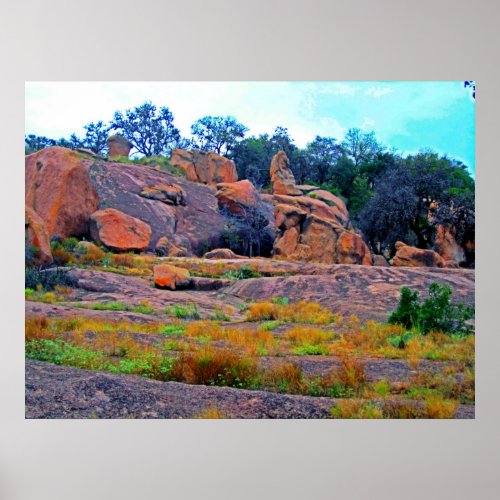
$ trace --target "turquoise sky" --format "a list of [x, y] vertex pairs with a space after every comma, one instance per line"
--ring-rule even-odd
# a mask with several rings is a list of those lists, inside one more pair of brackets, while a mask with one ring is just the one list
[[348, 128], [355, 127], [375, 132], [379, 140], [405, 154], [414, 153], [423, 148], [429, 148], [462, 161], [475, 173], [475, 104], [468, 89], [463, 88], [463, 82], [388, 82], [27, 82], [26, 87], [25, 132], [57, 138], [73, 133], [83, 134], [83, 124], [98, 120], [109, 121], [117, 109], [123, 110], [150, 100], [159, 106], [168, 106], [174, 114], [177, 127], [188, 137], [193, 121], [205, 115], [232, 115], [247, 126], [253, 134], [270, 133], [279, 125], [287, 127], [299, 146], [303, 146], [317, 135], [336, 137], [340, 142]]

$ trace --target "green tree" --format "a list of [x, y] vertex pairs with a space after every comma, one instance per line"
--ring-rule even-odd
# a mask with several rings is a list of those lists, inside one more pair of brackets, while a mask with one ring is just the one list
[[334, 167], [337, 163], [342, 153], [342, 148], [336, 143], [336, 139], [329, 137], [324, 137], [316, 136], [312, 142], [308, 143], [304, 152], [309, 169], [307, 176], [308, 180], [323, 184], [331, 180]]
[[115, 112], [114, 117], [110, 125], [110, 129], [117, 131], [131, 142], [137, 151], [147, 157], [171, 153], [172, 149], [176, 147], [181, 138], [179, 130], [174, 125], [174, 117], [171, 111], [166, 107], [162, 107], [158, 109], [150, 102], [146, 102], [133, 109], [127, 109], [124, 116], [120, 111]]
[[105, 125], [101, 120], [97, 122], [91, 122], [84, 126], [86, 132], [85, 136], [83, 140], [83, 147], [87, 148], [91, 150], [97, 154], [102, 154], [106, 150], [107, 146], [107, 140], [109, 131], [109, 127]]
[[248, 129], [231, 116], [221, 117], [223, 116], [206, 116], [196, 121], [192, 126], [191, 130], [193, 137], [193, 144], [196, 148], [208, 151], [214, 151], [218, 154], [229, 155], [235, 147], [243, 138]]

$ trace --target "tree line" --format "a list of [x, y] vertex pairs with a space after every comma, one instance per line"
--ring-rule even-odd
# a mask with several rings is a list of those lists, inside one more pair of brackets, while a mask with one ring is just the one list
[[[445, 224], [454, 228], [458, 242], [463, 245], [474, 241], [475, 211], [474, 191], [475, 184], [465, 165], [461, 162], [428, 150], [405, 156], [378, 141], [374, 132], [368, 132], [355, 128], [350, 129], [340, 142], [336, 138], [318, 136], [303, 148], [297, 146], [286, 127], [278, 126], [272, 134], [247, 136], [248, 128], [231, 116], [205, 116], [191, 125], [191, 138], [183, 137], [175, 126], [173, 113], [166, 107], [157, 108], [151, 101], [124, 112], [117, 111], [109, 124], [99, 121], [86, 124], [83, 138], [73, 134], [67, 139], [56, 140], [31, 134], [24, 137], [26, 153], [30, 153], [48, 146], [57, 145], [74, 149], [87, 148], [98, 154], [106, 154], [106, 140], [112, 132], [127, 138], [133, 145], [133, 153], [144, 156], [169, 156], [174, 148], [193, 148], [216, 152], [230, 158], [235, 162], [239, 178], [248, 179], [259, 188], [265, 188], [270, 184], [269, 168], [272, 157], [280, 150], [285, 151], [298, 184], [313, 184], [340, 196], [346, 203], [354, 225], [362, 231], [373, 251], [390, 256], [394, 254], [394, 243], [399, 240], [423, 248], [431, 248], [438, 224]], [[473, 260], [473, 255], [468, 255], [469, 262]]]

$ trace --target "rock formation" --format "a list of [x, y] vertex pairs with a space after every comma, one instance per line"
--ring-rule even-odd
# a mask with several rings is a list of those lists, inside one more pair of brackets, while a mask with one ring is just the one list
[[395, 243], [396, 253], [393, 259], [393, 265], [399, 267], [437, 267], [441, 268], [446, 267], [444, 259], [436, 252], [432, 250], [426, 250], [406, 245], [404, 242], [399, 241]]
[[[189, 181], [164, 170], [158, 170], [145, 165], [89, 160], [82, 160], [88, 170], [91, 181], [98, 193], [102, 208], [115, 208], [145, 222], [151, 227], [152, 233], [148, 250], [153, 252], [159, 239], [166, 236], [170, 242], [180, 248], [185, 248], [188, 255], [201, 255], [210, 249], [224, 246], [224, 234], [228, 220], [219, 210], [213, 187]], [[165, 194], [164, 185], [171, 186], [179, 186], [182, 190], [181, 196], [177, 197], [178, 205], [168, 203], [171, 189]], [[140, 196], [146, 191], [148, 197]], [[160, 187], [160, 192], [154, 188]]]
[[211, 185], [215, 185], [218, 183], [232, 183], [238, 180], [236, 168], [234, 162], [213, 152], [209, 152], [198, 150], [192, 150], [174, 149], [170, 158], [170, 162], [173, 167], [179, 168], [186, 174], [186, 178], [191, 181]]
[[113, 135], [108, 138], [107, 142], [109, 150], [109, 154], [108, 156], [111, 160], [119, 158], [124, 157], [128, 158], [130, 151], [133, 147], [131, 143], [124, 137], [119, 135]]
[[149, 225], [139, 219], [133, 217], [113, 208], [108, 208], [93, 213], [90, 218], [90, 234], [95, 241], [101, 243], [112, 250], [117, 251], [143, 251], [147, 249], [151, 238], [151, 229]]
[[173, 290], [180, 288], [185, 288], [189, 286], [191, 282], [189, 270], [166, 264], [160, 264], [153, 267], [153, 276], [155, 285], [160, 288], [166, 288]]
[[184, 257], [188, 255], [188, 253], [186, 249], [182, 247], [179, 247], [169, 240], [169, 238], [163, 235], [157, 242], [155, 248], [155, 253], [160, 256], [179, 257]]
[[174, 205], [186, 205], [186, 195], [183, 189], [177, 184], [159, 184], [147, 187], [139, 194], [144, 197], [150, 199], [161, 201], [167, 204]]
[[228, 183], [221, 183], [217, 184], [217, 191], [215, 195], [218, 201], [220, 207], [226, 207], [233, 215], [245, 215], [245, 208], [256, 208], [261, 202], [259, 194], [251, 182], [245, 179], [240, 181]]
[[354, 232], [345, 203], [335, 195], [312, 186], [297, 187], [286, 156], [281, 150], [271, 161], [271, 179], [273, 183], [273, 199], [275, 206], [276, 236], [274, 247], [274, 256], [295, 260], [328, 263], [338, 263], [372, 265], [372, 258], [370, 250], [360, 235]]
[[302, 191], [296, 187], [293, 173], [289, 165], [289, 161], [284, 151], [280, 151], [272, 158], [270, 172], [273, 194], [290, 195], [302, 195]]
[[31, 246], [34, 250], [35, 255], [34, 256], [35, 262], [39, 265], [44, 265], [52, 263], [52, 257], [50, 239], [43, 221], [39, 215], [29, 206], [25, 206], [25, 234], [26, 244]]
[[456, 241], [453, 229], [440, 224], [438, 228], [434, 244], [434, 250], [442, 256], [448, 268], [456, 264], [456, 267], [465, 261], [465, 253], [463, 248]]
[[221, 248], [219, 249], [214, 249], [210, 251], [203, 255], [203, 258], [208, 259], [246, 259], [246, 257], [235, 254], [233, 251], [227, 248]]
[[26, 205], [32, 208], [44, 221], [49, 237], [66, 238], [70, 236], [85, 236], [89, 230], [89, 216], [99, 208], [99, 199], [96, 191], [89, 178], [87, 171], [82, 162], [75, 152], [65, 148], [54, 146], [42, 150], [27, 156], [25, 160], [25, 199]]

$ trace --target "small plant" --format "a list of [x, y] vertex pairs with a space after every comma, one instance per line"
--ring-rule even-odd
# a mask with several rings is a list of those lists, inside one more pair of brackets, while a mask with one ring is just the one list
[[140, 304], [132, 307], [132, 312], [144, 314], [153, 314], [156, 312], [154, 308], [150, 305], [148, 300], [147, 299], [143, 299]]
[[192, 418], [197, 419], [224, 419], [228, 418], [224, 412], [223, 412], [215, 406], [211, 406], [204, 409], [204, 410], [199, 413], [194, 415]]
[[327, 355], [330, 353], [326, 347], [319, 345], [306, 344], [297, 347], [292, 350], [292, 353], [298, 355]]
[[197, 307], [196, 303], [188, 303], [183, 305], [177, 304], [173, 306], [167, 306], [165, 309], [165, 313], [170, 316], [175, 316], [180, 319], [189, 319], [200, 320], [201, 316]]
[[361, 400], [351, 399], [339, 400], [331, 410], [331, 414], [332, 418], [341, 419], [378, 419], [383, 418], [382, 410], [374, 403]]
[[413, 332], [407, 332], [407, 333], [393, 337], [391, 337], [387, 339], [390, 344], [394, 347], [400, 349], [404, 349], [407, 345], [408, 343], [414, 336]]
[[252, 278], [257, 278], [263, 275], [259, 272], [251, 270], [247, 264], [241, 267], [243, 268], [228, 271], [222, 275], [223, 278], [230, 279], [235, 279], [240, 280]]
[[214, 312], [211, 318], [212, 320], [217, 321], [226, 321], [226, 322], [231, 320], [231, 317], [218, 307], [214, 307]]
[[92, 304], [89, 309], [96, 310], [100, 310], [123, 311], [130, 311], [131, 307], [121, 302], [117, 301], [112, 301], [108, 302], [104, 302]]
[[184, 325], [178, 324], [171, 324], [167, 325], [163, 325], [159, 331], [160, 334], [167, 335], [182, 335], [186, 332], [186, 328]]
[[287, 297], [275, 297], [271, 299], [271, 301], [273, 304], [284, 305], [288, 305], [289, 303], [289, 298]]
[[259, 325], [262, 330], [268, 331], [272, 331], [284, 324], [285, 324], [283, 321], [279, 320], [272, 320], [268, 321], [265, 321]]

